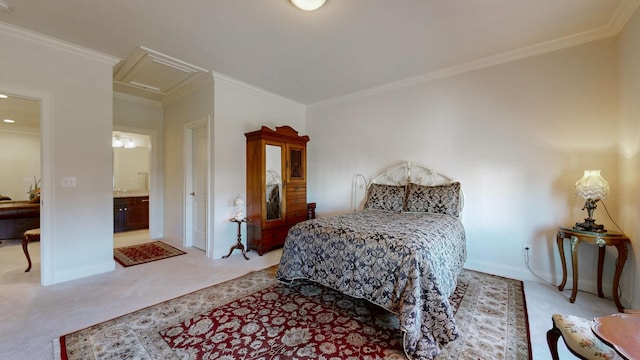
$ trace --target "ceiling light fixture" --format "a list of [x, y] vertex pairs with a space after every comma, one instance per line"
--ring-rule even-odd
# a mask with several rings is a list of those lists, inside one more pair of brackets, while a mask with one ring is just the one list
[[4, 94], [0, 94], [0, 99], [4, 99], [8, 98], [8, 96]]
[[326, 0], [290, 0], [292, 4], [299, 8], [299, 9], [307, 11], [311, 11], [315, 10], [319, 8], [325, 4]]
[[123, 147], [124, 145], [123, 141], [121, 140], [119, 136], [114, 136], [112, 139], [112, 147], [116, 148]]
[[112, 147], [117, 148], [123, 148], [129, 149], [136, 148], [136, 144], [133, 138], [123, 138], [119, 135], [116, 135], [112, 137]]
[[15, 120], [9, 119], [4, 119], [3, 122], [8, 123], [15, 123]]

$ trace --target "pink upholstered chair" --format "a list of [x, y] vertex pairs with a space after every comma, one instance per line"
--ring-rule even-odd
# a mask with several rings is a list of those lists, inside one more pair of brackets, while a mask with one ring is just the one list
[[553, 326], [547, 333], [547, 341], [553, 360], [559, 360], [557, 345], [559, 337], [562, 337], [568, 349], [576, 356], [581, 359], [592, 360], [600, 360], [621, 359], [613, 349], [598, 339], [591, 329], [591, 321], [576, 316], [556, 314], [552, 316]]

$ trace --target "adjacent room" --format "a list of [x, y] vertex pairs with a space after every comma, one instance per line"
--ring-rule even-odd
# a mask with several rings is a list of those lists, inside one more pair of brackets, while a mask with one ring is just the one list
[[640, 0], [477, 1], [369, 0], [219, 0], [207, 2], [158, 3], [150, 0], [101, 2], [0, 0], [0, 275], [0, 303], [5, 310], [0, 331], [0, 357], [20, 359], [175, 358], [257, 358], [520, 359], [591, 358], [589, 352], [637, 359], [618, 329], [640, 334], [640, 298], [638, 250], [640, 199]]

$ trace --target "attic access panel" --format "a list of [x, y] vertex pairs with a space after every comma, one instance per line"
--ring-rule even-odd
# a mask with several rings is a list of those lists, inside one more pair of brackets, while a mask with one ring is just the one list
[[139, 47], [132, 55], [114, 70], [114, 83], [118, 85], [129, 87], [133, 87], [165, 96], [171, 95], [195, 81], [205, 76], [209, 72], [204, 69], [192, 65], [182, 61], [143, 47]]

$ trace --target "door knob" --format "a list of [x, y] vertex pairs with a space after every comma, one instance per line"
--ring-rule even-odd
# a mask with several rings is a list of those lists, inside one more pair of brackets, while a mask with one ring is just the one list
[[192, 192], [188, 195], [195, 196], [195, 192]]

